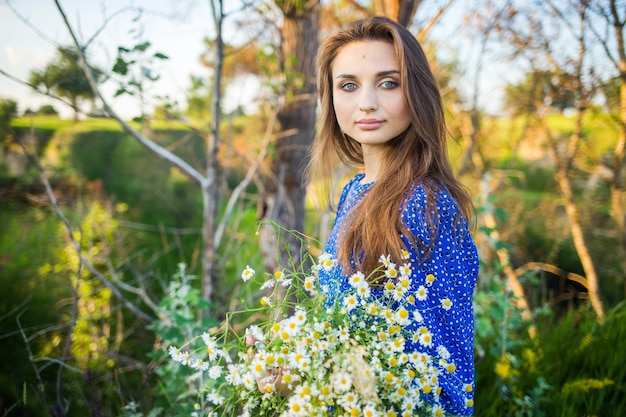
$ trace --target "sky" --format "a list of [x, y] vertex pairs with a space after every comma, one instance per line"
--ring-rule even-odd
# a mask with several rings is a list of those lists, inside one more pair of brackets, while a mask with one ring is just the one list
[[[190, 74], [208, 77], [209, 71], [199, 63], [199, 57], [204, 52], [203, 38], [213, 36], [210, 0], [59, 0], [73, 26], [83, 40], [91, 38], [103, 25], [107, 17], [114, 16], [105, 26], [90, 49], [90, 59], [102, 68], [111, 69], [119, 46], [134, 46], [137, 42], [132, 31], [143, 30], [143, 38], [152, 42], [152, 52], [160, 52], [170, 57], [155, 69], [161, 78], [150, 93], [154, 95], [166, 95], [181, 103], [185, 103], [185, 92], [190, 84]], [[22, 80], [27, 80], [31, 70], [44, 67], [54, 57], [57, 45], [67, 45], [71, 43], [68, 32], [64, 26], [53, 0], [0, 0], [0, 69]], [[43, 104], [53, 104], [62, 117], [72, 117], [72, 110], [55, 100], [39, 95], [27, 87], [0, 74], [0, 97], [17, 100], [19, 113], [28, 108], [36, 110]], [[462, 8], [456, 7], [436, 29], [432, 35], [441, 40], [442, 48], [454, 48], [462, 54], [458, 58], [471, 69], [475, 54], [467, 44], [459, 46], [462, 41]], [[485, 84], [482, 88], [482, 100], [488, 110], [496, 111], [500, 100], [499, 85], [510, 82], [511, 71], [503, 71], [497, 63], [493, 62], [483, 68]], [[246, 106], [260, 86], [249, 78], [233, 84], [226, 94], [224, 106], [225, 112], [239, 105]], [[126, 96], [111, 99], [116, 86], [109, 82], [103, 90], [114, 109], [123, 117], [132, 118], [140, 114], [138, 101]], [[225, 20], [224, 37], [229, 40], [238, 35], [232, 26], [237, 14]], [[133, 22], [136, 13], [128, 9], [144, 8], [139, 25]], [[224, 1], [227, 13], [234, 11], [238, 1]], [[426, 19], [432, 11], [421, 8], [416, 19], [423, 13]], [[463, 0], [458, 6], [474, 3]]]
[[[110, 69], [115, 61], [117, 46], [131, 47], [138, 43], [136, 36], [139, 30], [143, 30], [143, 38], [151, 42], [153, 52], [160, 52], [170, 57], [155, 68], [161, 78], [154, 86], [153, 95], [166, 95], [184, 103], [186, 89], [190, 86], [190, 74], [208, 77], [208, 70], [200, 64], [199, 58], [205, 49], [203, 43], [204, 37], [213, 37], [211, 10], [209, 0], [59, 0], [73, 26], [83, 40], [90, 39], [110, 16], [114, 16], [105, 26], [90, 50], [90, 59], [103, 68]], [[0, 69], [22, 80], [27, 80], [31, 70], [44, 67], [55, 55], [57, 45], [69, 45], [72, 41], [53, 0], [0, 0]], [[28, 108], [35, 110], [43, 104], [51, 104], [65, 117], [70, 117], [73, 111], [61, 103], [36, 93], [27, 87], [0, 74], [0, 98], [17, 100], [19, 113]], [[134, 117], [140, 114], [137, 101], [127, 97], [119, 97], [111, 100], [114, 109], [125, 117]], [[252, 91], [257, 87], [248, 79], [229, 90], [226, 106], [234, 107], [247, 96], [240, 90]], [[143, 8], [141, 26], [133, 22], [136, 13], [128, 8]], [[110, 98], [116, 86], [110, 82], [104, 93]], [[234, 4], [227, 1], [226, 12]]]

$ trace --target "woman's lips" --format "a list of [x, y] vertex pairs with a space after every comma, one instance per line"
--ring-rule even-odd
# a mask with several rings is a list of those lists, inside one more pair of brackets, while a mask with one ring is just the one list
[[374, 130], [378, 128], [384, 124], [384, 120], [374, 119], [361, 119], [356, 122], [356, 125], [362, 130]]

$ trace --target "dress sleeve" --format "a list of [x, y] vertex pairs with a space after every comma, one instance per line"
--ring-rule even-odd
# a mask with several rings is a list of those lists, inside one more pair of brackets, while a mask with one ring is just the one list
[[426, 352], [438, 358], [440, 394], [440, 403], [448, 414], [468, 416], [473, 414], [474, 366], [474, 319], [472, 299], [477, 279], [479, 265], [477, 251], [464, 218], [460, 216], [457, 204], [446, 190], [437, 192], [436, 209], [431, 215], [432, 223], [427, 222], [425, 214], [426, 195], [422, 187], [416, 187], [403, 209], [403, 219], [410, 232], [421, 242], [426, 243], [426, 250], [420, 246], [412, 246], [405, 235], [403, 239], [408, 248], [417, 248], [409, 252], [412, 276], [411, 289], [414, 293], [414, 303], [411, 307], [415, 309], [418, 320], [411, 325], [413, 339], [408, 342], [409, 349]]

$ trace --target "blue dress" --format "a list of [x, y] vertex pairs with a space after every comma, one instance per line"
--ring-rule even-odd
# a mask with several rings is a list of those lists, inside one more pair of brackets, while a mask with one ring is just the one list
[[[441, 393], [440, 403], [447, 414], [468, 416], [473, 414], [474, 366], [473, 346], [474, 322], [472, 299], [478, 275], [479, 262], [476, 248], [464, 219], [458, 221], [458, 206], [446, 189], [436, 192], [437, 211], [435, 220], [439, 225], [435, 241], [431, 242], [430, 232], [424, 218], [426, 203], [426, 192], [420, 185], [414, 185], [412, 192], [403, 205], [402, 216], [406, 226], [421, 242], [432, 243], [431, 253], [423, 263], [418, 261], [424, 257], [416, 253], [409, 254], [412, 271], [412, 291], [416, 292], [421, 287], [422, 292], [416, 298], [415, 307], [423, 317], [423, 324], [432, 332], [432, 342], [428, 347], [412, 342], [407, 344], [409, 349], [416, 349], [435, 355], [443, 349], [449, 356], [447, 362], [455, 365], [455, 372], [442, 372], [440, 380]], [[361, 184], [364, 174], [357, 174], [344, 188], [339, 200], [334, 226], [325, 248], [326, 253], [336, 259], [338, 234], [344, 221], [351, 211], [363, 198], [371, 183]], [[341, 266], [337, 264], [332, 270], [319, 272], [320, 282], [331, 300], [348, 288], [349, 284]], [[405, 236], [401, 236], [407, 248], [412, 248]], [[448, 299], [452, 305], [442, 306], [442, 299]], [[427, 295], [422, 291], [427, 289]]]

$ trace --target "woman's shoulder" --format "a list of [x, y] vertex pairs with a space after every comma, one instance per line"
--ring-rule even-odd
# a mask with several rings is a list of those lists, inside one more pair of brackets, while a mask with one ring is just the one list
[[432, 199], [431, 201], [435, 203], [438, 209], [450, 209], [456, 212], [458, 209], [458, 205], [449, 190], [442, 184], [437, 181], [428, 179], [425, 179], [414, 182], [406, 195], [405, 201], [407, 205], [416, 207], [417, 208], [425, 209], [429, 200], [429, 193]]

